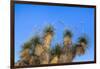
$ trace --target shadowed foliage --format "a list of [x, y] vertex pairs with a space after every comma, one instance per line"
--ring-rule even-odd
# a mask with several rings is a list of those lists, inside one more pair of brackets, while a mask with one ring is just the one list
[[49, 25], [45, 27], [44, 32], [45, 36], [47, 34], [49, 34], [53, 35], [54, 33], [54, 29], [52, 25]]
[[83, 43], [87, 45], [88, 43], [88, 41], [86, 37], [84, 36], [80, 36], [82, 37], [79, 37], [78, 41], [79, 43]]
[[69, 36], [71, 39], [72, 35], [72, 32], [69, 30], [65, 30], [64, 33], [64, 37]]
[[38, 35], [34, 36], [31, 40], [32, 43], [35, 47], [37, 44], [41, 44], [41, 41], [39, 36]]
[[24, 43], [22, 47], [22, 51], [26, 49], [30, 49], [32, 44], [29, 40], [28, 42]]
[[61, 53], [61, 48], [60, 44], [56, 44], [55, 46], [54, 53], [56, 55], [59, 57]]

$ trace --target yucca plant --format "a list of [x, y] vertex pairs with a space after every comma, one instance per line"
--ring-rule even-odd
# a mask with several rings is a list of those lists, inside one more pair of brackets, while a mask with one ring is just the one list
[[66, 29], [64, 32], [64, 37], [69, 36], [71, 39], [72, 35], [72, 32], [71, 31]]
[[84, 54], [84, 50], [82, 46], [79, 44], [77, 44], [76, 47], [76, 54], [79, 55], [83, 55]]
[[44, 42], [43, 43], [45, 48], [48, 49], [49, 49], [52, 38], [54, 33], [54, 29], [53, 26], [50, 25], [48, 26], [44, 29], [44, 37], [43, 35]]
[[[70, 59], [68, 58], [72, 58], [68, 56], [73, 55], [71, 53], [72, 41], [72, 32], [69, 30], [65, 30], [63, 36], [64, 40], [62, 49], [61, 54], [62, 52], [61, 56], [60, 54], [59, 63], [67, 63]], [[70, 53], [70, 54], [69, 55], [69, 53]]]
[[72, 39], [72, 32], [68, 30], [65, 30], [64, 33], [64, 46], [69, 46], [72, 42], [71, 37]]
[[22, 45], [21, 57], [22, 58], [27, 59], [30, 55], [31, 43], [32, 42], [28, 42], [24, 43], [23, 47]]
[[29, 41], [25, 43], [24, 43], [22, 47], [22, 50], [20, 54], [21, 60], [19, 63], [19, 65], [24, 66], [28, 64], [29, 64], [29, 62], [31, 55], [30, 56], [31, 45], [32, 45], [30, 41]]
[[78, 41], [81, 46], [83, 47], [84, 52], [84, 54], [87, 47], [88, 49], [88, 40], [86, 36], [82, 36], [78, 39], [80, 40]]
[[49, 34], [53, 35], [54, 33], [54, 29], [52, 25], [49, 25], [45, 27], [44, 32], [45, 35]]
[[75, 56], [76, 56], [76, 51], [75, 53], [76, 48], [73, 44], [70, 49], [67, 51], [66, 56], [66, 63], [72, 62]]
[[31, 40], [31, 41], [34, 47], [33, 50], [33, 54], [39, 56], [40, 56], [43, 51], [42, 44], [42, 43], [39, 36], [38, 35], [34, 36]]
[[15, 65], [22, 66], [32, 65], [45, 64], [50, 64], [48, 63], [52, 64], [63, 63], [68, 63], [72, 62], [75, 56], [78, 55], [83, 55], [85, 53], [87, 46], [88, 42], [87, 38], [82, 36], [80, 37], [79, 38], [77, 43], [76, 44], [72, 44], [72, 37], [73, 35], [71, 31], [69, 30], [65, 30], [63, 36], [63, 41], [62, 46], [59, 44], [57, 44], [53, 47], [55, 48], [50, 48], [52, 39], [54, 34], [54, 30], [53, 26], [49, 25], [50, 26], [47, 26], [44, 30], [43, 40], [41, 39], [39, 35], [37, 35], [33, 37], [32, 38], [31, 40], [23, 44], [21, 53], [21, 57], [22, 59]]
[[79, 56], [80, 55], [84, 54], [87, 47], [88, 41], [86, 37], [85, 36], [81, 36], [80, 38], [79, 36], [78, 42], [76, 46], [76, 52]]
[[88, 40], [86, 36], [82, 36], [80, 37], [79, 38], [78, 42], [85, 50], [87, 48]]

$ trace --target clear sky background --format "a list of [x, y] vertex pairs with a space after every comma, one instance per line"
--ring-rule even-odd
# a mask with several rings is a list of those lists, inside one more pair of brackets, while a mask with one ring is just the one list
[[15, 62], [19, 60], [20, 58], [20, 54], [19, 56], [21, 49], [21, 48], [23, 44], [24, 43], [28, 41], [32, 36], [39, 34], [41, 37], [43, 33], [43, 29], [49, 24], [53, 25], [55, 29], [55, 34], [52, 41], [52, 46], [51, 44], [52, 48], [56, 43], [62, 43], [63, 39], [63, 33], [64, 29], [68, 29], [72, 31], [73, 35], [72, 42], [73, 40], [73, 43], [77, 42], [78, 37], [85, 34], [88, 36], [89, 42], [89, 47], [84, 55], [80, 56], [76, 56], [74, 60], [74, 62], [85, 61], [93, 61], [94, 59], [94, 8], [90, 8], [76, 7], [53, 6], [39, 5], [22, 4], [15, 4]]

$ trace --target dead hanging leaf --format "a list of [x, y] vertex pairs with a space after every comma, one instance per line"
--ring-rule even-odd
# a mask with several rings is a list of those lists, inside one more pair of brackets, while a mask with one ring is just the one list
[[54, 56], [50, 63], [53, 64], [57, 64], [58, 62], [58, 57], [56, 56]]

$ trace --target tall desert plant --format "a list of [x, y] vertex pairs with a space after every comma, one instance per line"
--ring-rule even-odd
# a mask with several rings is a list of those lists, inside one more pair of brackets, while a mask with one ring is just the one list
[[50, 25], [48, 26], [44, 29], [44, 38], [43, 36], [44, 42], [43, 43], [45, 48], [46, 46], [46, 49], [49, 49], [50, 48], [50, 44], [54, 33], [54, 29], [53, 26]]
[[72, 38], [71, 40], [72, 36], [72, 32], [68, 30], [65, 30], [64, 33], [64, 44], [63, 42], [64, 46], [67, 46], [71, 44], [72, 42]]
[[33, 54], [39, 56], [40, 56], [43, 51], [42, 44], [42, 43], [39, 36], [38, 35], [34, 36], [31, 40], [31, 41], [34, 47], [33, 50]]
[[82, 36], [80, 37], [79, 38], [78, 42], [85, 50], [87, 48], [88, 40], [86, 36]]
[[79, 55], [81, 55], [85, 53], [87, 47], [88, 41], [88, 40], [85, 36], [81, 36], [80, 38], [79, 36], [78, 42], [76, 46], [76, 53]]
[[22, 58], [27, 59], [30, 55], [31, 43], [32, 42], [28, 42], [24, 43], [24, 45], [22, 46], [22, 50], [20, 55], [21, 57]]

